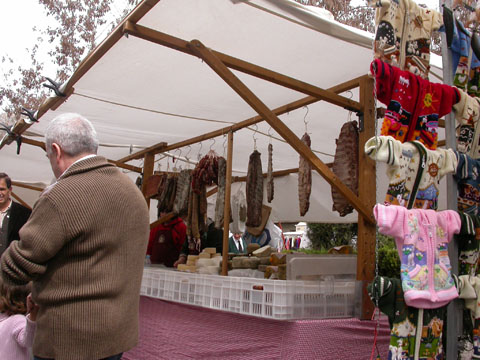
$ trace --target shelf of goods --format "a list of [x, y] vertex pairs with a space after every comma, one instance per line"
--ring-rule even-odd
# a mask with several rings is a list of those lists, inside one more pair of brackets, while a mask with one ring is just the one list
[[280, 320], [303, 319], [346, 318], [355, 317], [356, 299], [355, 293], [356, 281], [321, 281], [277, 280], [245, 278], [240, 277], [208, 275], [180, 272], [173, 270], [146, 266], [144, 270], [140, 294], [144, 296], [220, 310], [260, 317]]

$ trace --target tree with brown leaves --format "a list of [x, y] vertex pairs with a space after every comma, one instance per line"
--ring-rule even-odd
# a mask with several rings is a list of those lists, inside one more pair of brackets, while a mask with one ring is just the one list
[[[39, 32], [39, 42], [33, 45], [28, 51], [31, 61], [28, 66], [16, 65], [10, 57], [4, 56], [0, 61], [3, 68], [11, 69], [4, 74], [4, 78], [0, 88], [0, 106], [12, 123], [19, 115], [22, 107], [36, 110], [50, 93], [42, 86], [46, 81], [45, 76], [54, 77], [56, 82], [63, 83], [71, 76], [81, 61], [99, 42], [102, 36], [115, 26], [140, 0], [38, 0], [45, 10], [49, 19], [53, 25], [49, 25], [45, 30], [41, 31], [34, 27], [32, 31]], [[46, 62], [40, 58], [39, 51], [44, 40], [52, 47], [48, 54], [57, 69], [55, 74], [44, 74]], [[124, 8], [123, 13], [112, 15], [112, 5], [116, 9], [120, 7]]]

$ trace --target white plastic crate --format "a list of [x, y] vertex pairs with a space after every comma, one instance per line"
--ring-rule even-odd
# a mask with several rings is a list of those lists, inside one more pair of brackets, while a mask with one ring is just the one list
[[229, 277], [180, 272], [163, 268], [145, 267], [141, 287], [141, 295], [214, 309], [254, 316], [281, 320], [298, 319], [312, 319], [353, 317], [355, 313], [355, 282], [351, 281], [301, 281], [258, 279], [251, 278]]

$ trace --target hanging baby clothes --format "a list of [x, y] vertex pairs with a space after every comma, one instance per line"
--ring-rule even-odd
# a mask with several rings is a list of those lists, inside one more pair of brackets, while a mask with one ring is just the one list
[[388, 167], [387, 174], [389, 178], [389, 183], [385, 203], [408, 207], [428, 209], [437, 209], [439, 191], [437, 187], [440, 180], [444, 175], [455, 171], [457, 167], [457, 159], [453, 150], [438, 149], [434, 151], [426, 149], [419, 141], [402, 143], [390, 136], [379, 136], [370, 138], [365, 144], [365, 153], [373, 159], [387, 163]]
[[480, 117], [480, 104], [478, 99], [471, 96], [459, 89], [460, 97], [460, 101], [452, 107], [455, 113], [455, 117], [459, 125], [457, 129], [457, 150], [461, 153], [467, 154], [471, 157], [476, 159], [480, 157], [480, 130], [478, 129], [478, 125]]
[[[474, 358], [480, 358], [480, 347], [478, 334], [480, 329], [480, 321], [477, 307], [478, 305], [476, 289], [480, 284], [477, 280], [476, 274], [478, 270], [477, 264], [479, 259], [480, 231], [480, 219], [478, 216], [466, 214], [458, 211], [461, 221], [461, 228], [460, 233], [455, 236], [458, 244], [459, 258], [459, 268], [458, 285], [459, 297], [465, 301], [465, 307], [463, 310], [463, 330], [460, 338], [466, 349], [461, 350], [469, 354], [473, 351]], [[474, 349], [469, 350], [470, 347]]]
[[442, 15], [437, 11], [423, 8], [417, 5], [415, 1], [411, 0], [368, 0], [369, 5], [377, 7], [376, 14], [376, 19], [377, 29], [375, 39], [375, 56], [393, 65], [409, 71], [424, 78], [428, 78], [430, 58], [430, 46], [432, 33], [440, 28], [443, 23]]
[[[472, 50], [472, 35], [458, 19], [454, 23], [454, 31], [451, 48], [452, 52], [452, 62], [454, 74], [454, 85], [466, 91], [473, 96], [480, 96], [480, 62], [476, 55]], [[473, 36], [477, 36], [475, 33]]]
[[458, 245], [459, 259], [459, 275], [464, 275], [475, 276], [480, 269], [477, 269], [477, 263], [479, 259], [480, 241], [480, 218], [474, 215], [470, 215], [460, 211], [458, 213], [461, 220], [461, 228], [459, 233], [456, 237]]
[[368, 286], [368, 292], [374, 303], [378, 301], [378, 305], [381, 311], [388, 316], [390, 328], [390, 341], [388, 359], [417, 359], [421, 360], [440, 359], [444, 359], [444, 354], [442, 340], [442, 335], [444, 323], [446, 316], [446, 306], [435, 309], [419, 309], [405, 305], [401, 283], [399, 279], [376, 276], [375, 281]]
[[437, 146], [437, 131], [439, 118], [451, 112], [452, 106], [460, 100], [460, 95], [457, 88], [447, 85], [429, 82], [407, 71], [403, 71], [377, 59], [371, 63], [371, 72], [376, 78], [376, 89], [378, 100], [387, 106], [387, 108], [381, 130], [381, 135], [390, 135], [403, 142], [417, 140], [421, 142], [429, 149], [434, 150]]
[[414, 307], [428, 309], [442, 307], [458, 296], [451, 273], [451, 267], [448, 252], [448, 245], [454, 234], [458, 234], [462, 225], [457, 211], [449, 210], [437, 212], [430, 210], [413, 209], [409, 210], [403, 207], [392, 205], [388, 206], [377, 204], [374, 208], [374, 214], [380, 232], [385, 235], [394, 236], [397, 249], [401, 262], [401, 273], [402, 285], [406, 304]]
[[458, 210], [472, 215], [476, 215], [479, 213], [480, 197], [480, 159], [476, 160], [465, 154], [460, 154], [459, 152], [455, 151], [458, 161], [457, 170], [455, 176], [457, 181], [458, 193]]

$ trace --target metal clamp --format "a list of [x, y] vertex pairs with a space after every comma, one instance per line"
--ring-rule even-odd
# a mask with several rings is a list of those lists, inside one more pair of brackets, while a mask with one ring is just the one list
[[44, 77], [52, 84], [43, 84], [43, 86], [50, 89], [54, 91], [56, 95], [62, 97], [66, 97], [66, 94], [61, 91], [60, 88], [62, 84], [58, 83], [51, 79], [47, 77]]
[[21, 114], [28, 117], [31, 123], [32, 122], [38, 122], [38, 118], [37, 120], [34, 115], [35, 113], [34, 111], [26, 109], [27, 108], [22, 107], [22, 111]]

